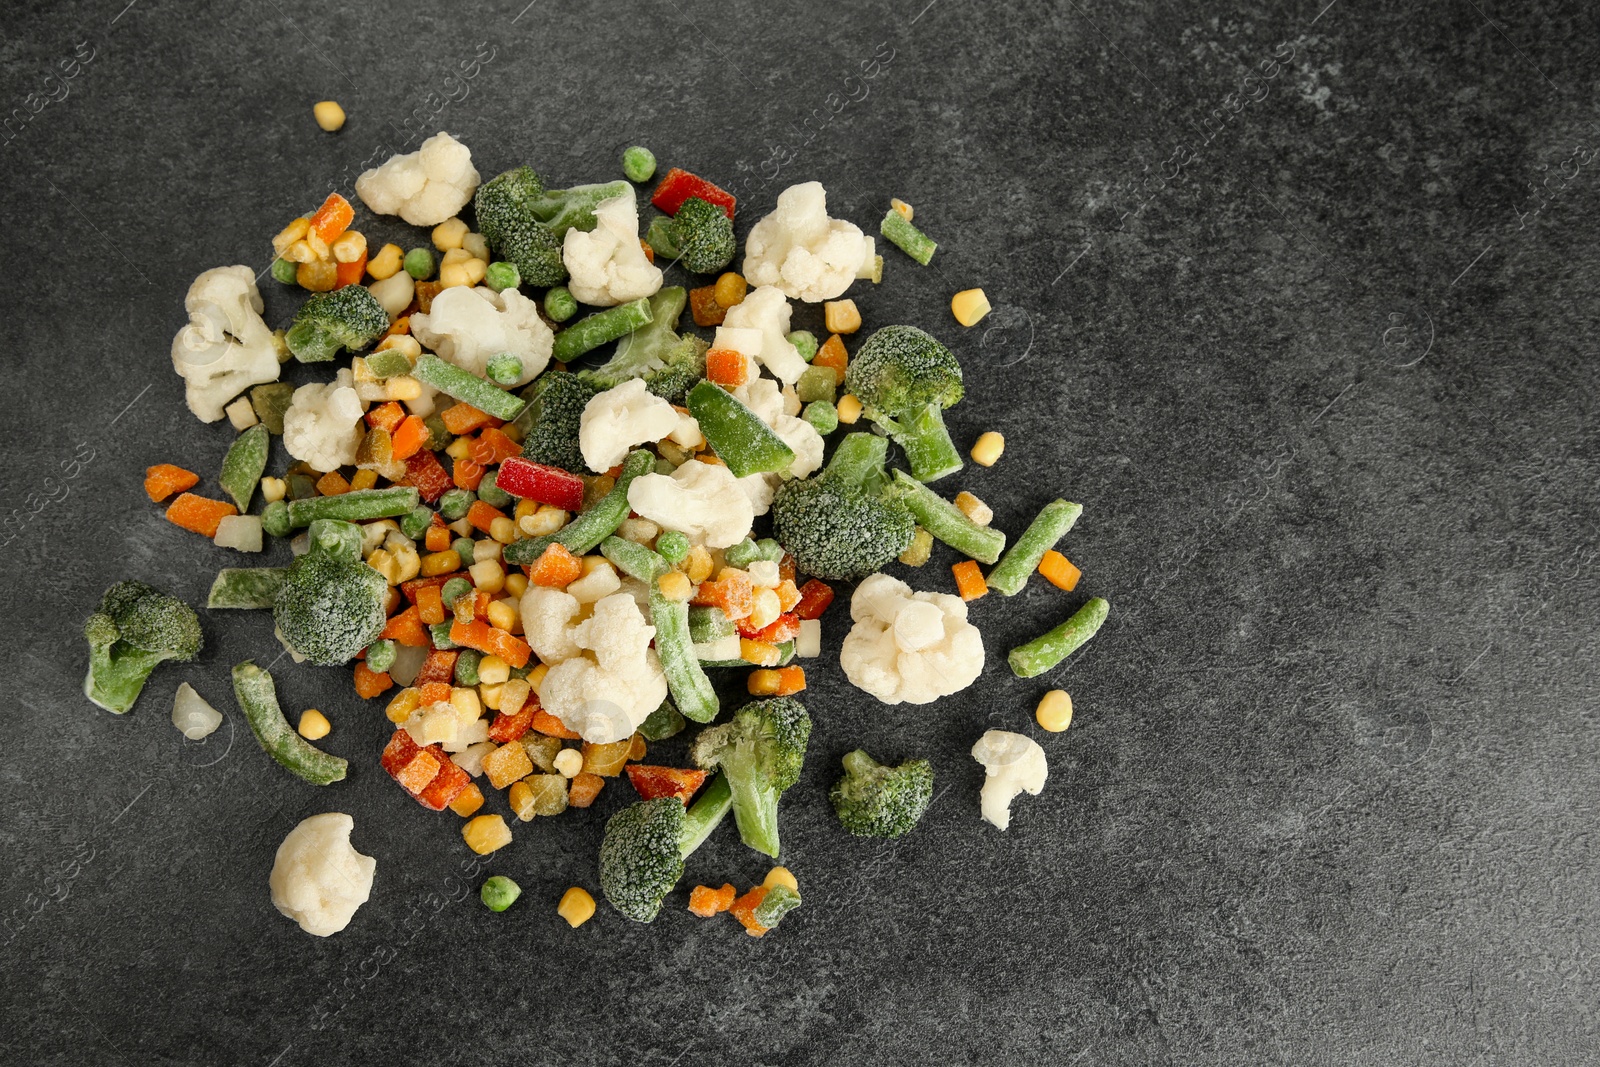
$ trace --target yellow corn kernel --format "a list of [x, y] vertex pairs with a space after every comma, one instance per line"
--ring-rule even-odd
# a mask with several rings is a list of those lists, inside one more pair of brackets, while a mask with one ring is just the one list
[[450, 703], [460, 717], [464, 721], [481, 717], [483, 710], [483, 706], [475, 689], [463, 687], [453, 687], [451, 691]]
[[555, 770], [570, 780], [582, 771], [583, 761], [580, 750], [573, 748], [564, 748], [554, 757], [553, 764]]
[[498, 516], [491, 521], [489, 533], [493, 539], [503, 544], [508, 544], [517, 539], [517, 526], [514, 520], [505, 516]]
[[501, 687], [500, 700], [494, 705], [497, 710], [507, 714], [514, 714], [522, 709], [527, 702], [532, 690], [530, 685], [525, 678], [511, 678]]
[[303, 264], [316, 262], [317, 257], [303, 234], [300, 238], [290, 243], [279, 253], [280, 257], [291, 263]]
[[770, 889], [778, 885], [782, 885], [795, 893], [799, 892], [797, 880], [791, 871], [783, 866], [775, 866], [768, 873], [762, 883], [763, 887]]
[[580, 558], [581, 572], [581, 577], [586, 577], [601, 568], [613, 569], [613, 564], [601, 554], [591, 554]]
[[530, 669], [526, 677], [534, 691], [537, 691], [542, 682], [549, 671], [549, 665], [540, 662], [539, 664]]
[[469, 569], [472, 582], [477, 589], [490, 594], [498, 593], [503, 589], [505, 573], [500, 561], [493, 559], [486, 559], [473, 564]]
[[509, 632], [518, 620], [516, 611], [507, 605], [504, 601], [497, 600], [491, 602], [487, 612], [488, 620], [491, 626]]
[[1049, 732], [1063, 732], [1069, 727], [1072, 717], [1072, 702], [1069, 694], [1062, 690], [1056, 689], [1046, 693], [1037, 706], [1036, 719], [1040, 727]]
[[377, 479], [377, 473], [370, 469], [358, 469], [350, 480], [351, 489], [357, 491], [371, 489], [375, 487]]
[[629, 762], [635, 762], [642, 761], [647, 754], [647, 743], [642, 734], [636, 732], [630, 738], [630, 746], [626, 757]]
[[508, 423], [501, 428], [501, 432], [510, 439], [520, 444], [524, 438], [522, 428], [515, 423]]
[[972, 493], [963, 490], [957, 494], [953, 502], [957, 508], [973, 522], [981, 526], [988, 526], [993, 520], [993, 510]]
[[537, 798], [531, 786], [525, 781], [520, 780], [511, 785], [507, 797], [508, 803], [517, 819], [523, 822], [531, 821], [536, 816]]
[[441, 266], [439, 272], [439, 284], [445, 288], [467, 286], [472, 285], [471, 280], [464, 264], [452, 263]]
[[529, 499], [519, 499], [516, 504], [512, 516], [514, 520], [519, 522], [522, 518], [535, 514], [541, 505], [536, 501]]
[[697, 544], [692, 546], [688, 555], [683, 562], [684, 572], [691, 582], [697, 583], [704, 582], [711, 574], [713, 563], [711, 555], [705, 547]]
[[304, 240], [318, 263], [331, 261], [331, 255], [329, 247], [325, 240], [314, 229], [305, 234]]
[[384, 280], [399, 272], [403, 263], [403, 251], [397, 244], [387, 243], [373, 256], [369, 257], [367, 265], [367, 273], [376, 280]]
[[460, 248], [468, 231], [466, 224], [459, 217], [453, 217], [439, 224], [432, 230], [431, 239], [435, 247], [441, 252], [447, 252], [451, 250]]
[[758, 666], [767, 667], [775, 667], [781, 659], [781, 653], [777, 646], [768, 643], [755, 641], [740, 637], [740, 659]]
[[488, 264], [485, 260], [474, 257], [461, 264], [466, 273], [469, 285], [475, 286], [484, 281]]
[[313, 106], [313, 115], [318, 126], [323, 130], [329, 132], [336, 132], [345, 124], [346, 116], [342, 107], [335, 101], [327, 100], [318, 102]]
[[397, 546], [393, 540], [386, 546], [395, 564], [396, 579], [392, 584], [397, 585], [417, 577], [420, 572], [420, 558], [413, 543], [402, 538]]
[[863, 407], [861, 401], [852, 394], [846, 394], [837, 402], [836, 409], [839, 422], [848, 425], [854, 425], [862, 414]]
[[511, 597], [519, 599], [524, 595], [529, 583], [526, 575], [519, 570], [508, 574], [505, 579], [503, 591]]
[[662, 575], [659, 581], [659, 589], [662, 596], [668, 600], [675, 601], [688, 600], [693, 591], [693, 586], [688, 577], [681, 572], [674, 570]]
[[482, 703], [486, 706], [498, 708], [506, 683], [492, 684], [480, 683], [478, 690]]
[[293, 220], [277, 235], [272, 240], [274, 251], [278, 256], [283, 257], [288, 249], [296, 243], [304, 239], [310, 228], [308, 218], [301, 217]]
[[479, 678], [481, 682], [492, 684], [500, 684], [508, 680], [510, 675], [510, 668], [506, 661], [495, 655], [486, 655], [479, 661]]
[[456, 437], [445, 449], [446, 454], [453, 459], [461, 459], [470, 458], [473, 441], [467, 437]]
[[860, 313], [852, 299], [824, 302], [825, 328], [832, 334], [852, 334], [860, 328], [862, 321]]
[[326, 737], [331, 730], [331, 725], [325, 715], [316, 709], [308, 709], [301, 714], [297, 730], [300, 735], [308, 740], [316, 740]]
[[452, 550], [445, 550], [424, 556], [421, 561], [420, 570], [421, 575], [425, 577], [433, 577], [444, 574], [448, 574], [460, 568], [460, 554]]
[[399, 350], [414, 364], [421, 354], [421, 347], [416, 338], [409, 334], [390, 334], [377, 344], [374, 351]]
[[490, 255], [488, 242], [482, 233], [475, 232], [469, 232], [463, 236], [462, 248], [468, 252], [475, 258], [488, 262]]
[[911, 544], [898, 556], [899, 562], [912, 567], [919, 567], [927, 563], [931, 555], [933, 540], [931, 533], [920, 526], [916, 530]]
[[354, 230], [346, 230], [329, 245], [330, 252], [335, 261], [341, 263], [354, 263], [367, 253], [367, 240], [363, 234]]
[[908, 222], [913, 221], [914, 213], [913, 207], [909, 204], [897, 198], [891, 198], [891, 207], [903, 217]]
[[778, 671], [770, 669], [758, 669], [750, 673], [747, 680], [748, 693], [753, 696], [774, 696], [780, 687], [781, 679]]
[[992, 309], [989, 302], [981, 287], [956, 293], [951, 299], [951, 309], [954, 316], [961, 325], [969, 327], [982, 320]]
[[284, 479], [268, 476], [260, 479], [260, 490], [265, 501], [269, 503], [282, 500], [286, 494], [286, 483]]
[[385, 710], [386, 719], [394, 723], [402, 723], [414, 712], [420, 707], [420, 690], [408, 687], [400, 690], [387, 706]]
[[512, 839], [511, 831], [502, 816], [497, 814], [476, 816], [463, 825], [463, 837], [468, 847], [476, 854], [486, 855], [510, 843]]
[[745, 299], [748, 286], [746, 279], [736, 272], [726, 272], [717, 279], [713, 292], [714, 301], [722, 308], [730, 308], [739, 304]]
[[441, 266], [456, 264], [464, 264], [469, 260], [473, 258], [472, 254], [463, 248], [457, 247], [443, 253], [440, 262]]
[[387, 583], [391, 586], [398, 584], [398, 564], [387, 550], [381, 548], [372, 552], [366, 560], [367, 564], [384, 576]]
[[757, 629], [765, 628], [775, 622], [782, 613], [780, 601], [775, 591], [769, 587], [756, 590], [753, 598], [751, 615], [747, 621], [749, 625]]
[[997, 431], [988, 431], [979, 436], [970, 453], [974, 462], [983, 467], [992, 467], [1003, 454], [1005, 446], [1005, 437]]
[[296, 270], [296, 283], [302, 288], [312, 292], [327, 292], [333, 289], [337, 280], [337, 269], [332, 262], [313, 261], [299, 263]]
[[559, 915], [568, 922], [572, 928], [577, 928], [589, 920], [594, 915], [596, 908], [595, 900], [590, 893], [580, 887], [574, 886], [565, 891], [559, 902], [557, 910]]

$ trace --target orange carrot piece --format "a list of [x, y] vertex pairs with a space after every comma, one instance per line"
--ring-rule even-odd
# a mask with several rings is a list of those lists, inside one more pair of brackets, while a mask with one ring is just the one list
[[1080, 569], [1059, 552], [1052, 549], [1046, 552], [1037, 568], [1040, 574], [1057, 587], [1065, 591], [1073, 591], [1082, 575]]
[[330, 243], [347, 229], [353, 220], [353, 209], [349, 202], [338, 193], [330, 193], [324, 202], [309, 219], [311, 231], [325, 242]]
[[354, 670], [354, 683], [358, 696], [367, 699], [378, 696], [394, 685], [389, 673], [373, 672], [363, 661], [357, 661]]
[[706, 353], [706, 377], [713, 382], [725, 388], [732, 389], [744, 384], [748, 371], [748, 361], [744, 354], [732, 349], [712, 349]]
[[468, 784], [450, 803], [449, 807], [451, 811], [464, 818], [471, 816], [481, 808], [485, 799], [476, 782]]
[[485, 473], [485, 468], [470, 457], [462, 457], [454, 460], [452, 468], [451, 479], [457, 487], [471, 491], [476, 491]]
[[380, 636], [387, 639], [391, 639], [410, 647], [428, 647], [431, 643], [431, 636], [420, 620], [418, 608], [414, 604], [389, 619]]
[[463, 622], [458, 615], [451, 625], [450, 638], [456, 644], [500, 657], [515, 669], [526, 665], [531, 655], [531, 649], [525, 642], [502, 630], [491, 626], [481, 619], [475, 618], [469, 622]]
[[978, 563], [972, 560], [965, 560], [951, 566], [956, 583], [958, 593], [964, 601], [971, 601], [979, 598], [987, 593], [988, 588]]
[[746, 929], [753, 936], [762, 936], [769, 929], [754, 920], [754, 912], [767, 894], [767, 886], [756, 886], [732, 902], [728, 910]]
[[772, 696], [790, 696], [803, 691], [806, 687], [806, 681], [803, 667], [795, 665], [775, 669], [778, 679], [777, 689], [773, 692]]
[[410, 333], [410, 314], [403, 314], [392, 323], [383, 336], [385, 337], [401, 335], [406, 335]]
[[390, 401], [369, 410], [365, 416], [369, 426], [383, 430], [392, 435], [406, 417], [406, 411], [398, 402]]
[[314, 485], [319, 495], [326, 496], [332, 496], [341, 495], [350, 491], [351, 487], [349, 482], [337, 471], [331, 471], [320, 477]]
[[474, 528], [486, 533], [490, 530], [492, 524], [495, 519], [507, 517], [502, 511], [480, 500], [474, 500], [469, 507], [466, 517], [469, 524]]
[[423, 419], [415, 415], [408, 415], [397, 428], [391, 431], [393, 458], [400, 461], [407, 459], [425, 445], [429, 437], [429, 432]]
[[541, 707], [534, 714], [529, 728], [534, 731], [549, 736], [570, 740], [581, 740], [581, 735], [567, 728], [562, 720]]
[[705, 327], [720, 325], [724, 320], [727, 309], [718, 304], [715, 298], [715, 285], [690, 290], [689, 301], [694, 323], [698, 326]]
[[448, 682], [434, 681], [426, 683], [419, 687], [420, 706], [426, 707], [433, 704], [450, 701], [451, 687]]
[[568, 793], [568, 805], [574, 808], [586, 808], [592, 805], [605, 785], [605, 779], [598, 775], [588, 772], [581, 772], [570, 781]]
[[367, 262], [367, 255], [364, 250], [357, 260], [350, 262], [336, 262], [336, 272], [335, 289], [360, 282], [364, 274]]
[[529, 582], [548, 588], [563, 589], [582, 575], [583, 565], [580, 559], [559, 543], [552, 543], [537, 560], [529, 574]]
[[823, 366], [834, 370], [839, 384], [843, 384], [848, 364], [848, 355], [843, 342], [838, 334], [832, 334], [820, 348], [812, 361], [812, 366]]
[[454, 435], [462, 436], [473, 432], [492, 422], [492, 417], [473, 406], [463, 402], [457, 403], [441, 412], [440, 416], [447, 430]]
[[439, 524], [429, 526], [425, 534], [425, 548], [430, 552], [441, 552], [450, 548], [454, 538], [453, 532], [447, 526]]
[[692, 889], [688, 909], [694, 914], [701, 917], [708, 917], [729, 910], [738, 895], [735, 886], [726, 882], [721, 888], [715, 889], [705, 886], [697, 886]]
[[195, 486], [200, 479], [198, 475], [175, 465], [163, 463], [147, 468], [144, 484], [144, 488], [152, 502], [162, 502], [175, 493], [180, 493]]
[[[482, 456], [475, 447], [473, 458], [484, 465], [497, 464], [508, 458], [521, 454], [521, 446], [495, 426], [485, 426], [478, 435], [478, 443], [482, 448]], [[489, 458], [481, 458], [484, 454]]]
[[214, 538], [222, 519], [239, 513], [233, 503], [201, 497], [185, 492], [176, 498], [166, 511], [165, 517], [176, 525], [209, 538]]
[[431, 625], [445, 621], [445, 613], [439, 586], [430, 585], [417, 589], [416, 604], [420, 621], [425, 624]]

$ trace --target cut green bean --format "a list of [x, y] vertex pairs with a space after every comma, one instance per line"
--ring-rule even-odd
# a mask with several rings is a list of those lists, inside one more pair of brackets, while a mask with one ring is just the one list
[[283, 583], [287, 568], [263, 567], [259, 568], [224, 568], [218, 572], [208, 596], [207, 607], [214, 609], [271, 609], [278, 590]]
[[706, 723], [715, 719], [720, 707], [715, 690], [701, 666], [692, 642], [688, 600], [673, 600], [661, 594], [658, 576], [651, 584], [650, 602], [652, 624], [655, 629], [655, 648], [673, 700], [682, 715], [692, 721]]
[[519, 397], [470, 372], [446, 362], [431, 354], [424, 354], [417, 361], [412, 371], [413, 377], [457, 400], [468, 404], [494, 417], [507, 421], [514, 419], [527, 403]]
[[1007, 659], [1014, 673], [1020, 678], [1031, 678], [1050, 670], [1093, 637], [1108, 616], [1110, 606], [1106, 600], [1097, 597], [1090, 600], [1065, 622], [1044, 634], [1011, 650]]
[[568, 363], [599, 346], [623, 336], [649, 324], [654, 319], [648, 298], [640, 298], [590, 315], [555, 334], [552, 355], [552, 360]]
[[356, 490], [333, 496], [318, 496], [292, 501], [287, 504], [288, 525], [292, 528], [309, 526], [313, 521], [326, 519], [350, 522], [364, 522], [405, 515], [419, 506], [419, 491], [414, 487], [393, 486], [381, 489]]
[[1081, 505], [1058, 499], [1046, 505], [987, 577], [988, 587], [1010, 597], [1021, 591], [1044, 556], [1073, 526], [1083, 511]]
[[379, 379], [408, 375], [413, 367], [405, 353], [396, 348], [392, 348], [374, 352], [365, 357], [367, 369], [375, 377]]
[[614, 536], [608, 536], [599, 545], [602, 555], [628, 576], [648, 583], [653, 581], [668, 568], [666, 561], [654, 551], [639, 543]]
[[232, 674], [234, 693], [252, 731], [263, 750], [285, 769], [312, 784], [326, 785], [345, 779], [348, 761], [324, 752], [309, 743], [292, 728], [279, 707], [271, 674], [248, 660], [234, 667]]
[[880, 224], [880, 234], [921, 265], [928, 265], [937, 247], [937, 243], [917, 229], [913, 224], [897, 211], [891, 208]]
[[219, 484], [235, 502], [241, 514], [247, 513], [251, 499], [266, 467], [270, 442], [270, 436], [267, 427], [258, 423], [237, 436], [225, 456], [219, 478]]
[[792, 449], [758, 416], [726, 390], [708, 380], [703, 380], [688, 392], [687, 405], [702, 434], [731, 473], [738, 479], [752, 474], [784, 471], [794, 462], [795, 455]]
[[601, 500], [579, 515], [554, 535], [517, 540], [503, 548], [502, 557], [505, 562], [518, 565], [535, 563], [550, 544], [559, 543], [575, 555], [587, 554], [613, 533], [629, 515], [628, 488], [636, 478], [653, 470], [655, 457], [650, 451], [640, 449], [629, 454], [613, 487]]
[[1005, 533], [994, 528], [978, 525], [953, 504], [902, 471], [896, 470], [894, 474], [895, 483], [890, 492], [911, 511], [917, 523], [938, 540], [982, 563], [991, 564], [997, 560], [1006, 543]]
[[737, 633], [736, 627], [721, 608], [708, 605], [696, 605], [689, 608], [689, 623], [691, 639], [697, 644], [705, 644], [732, 636]]

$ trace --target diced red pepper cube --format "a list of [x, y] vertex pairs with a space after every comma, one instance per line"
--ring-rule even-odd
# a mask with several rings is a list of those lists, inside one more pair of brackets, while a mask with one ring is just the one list
[[651, 800], [667, 797], [674, 797], [687, 805], [708, 776], [707, 770], [687, 769], [632, 763], [625, 766], [625, 771], [631, 783], [642, 799]]
[[680, 168], [675, 167], [670, 169], [660, 182], [652, 195], [652, 204], [669, 215], [675, 215], [687, 199], [695, 197], [722, 208], [731, 220], [735, 217], [736, 197], [712, 183]]
[[810, 579], [800, 588], [800, 599], [793, 612], [799, 620], [818, 620], [834, 599], [834, 592], [831, 586], [816, 579]]
[[582, 510], [584, 483], [577, 475], [557, 467], [537, 463], [519, 456], [503, 459], [496, 478], [496, 487], [516, 497], [554, 506], [573, 513]]
[[798, 638], [800, 618], [792, 612], [780, 615], [775, 621], [763, 628], [756, 628], [748, 625], [748, 619], [735, 620], [735, 626], [741, 636], [750, 640], [775, 645]]
[[456, 663], [460, 651], [456, 649], [433, 649], [428, 652], [413, 683], [416, 688], [430, 683], [443, 683], [447, 685], [452, 682]]
[[393, 777], [421, 750], [409, 733], [403, 729], [397, 729], [384, 749], [380, 759], [382, 768]]
[[450, 759], [439, 746], [435, 745], [424, 750], [440, 761], [440, 767], [434, 778], [415, 798], [424, 806], [435, 811], [443, 810], [471, 783], [469, 774]]
[[535, 716], [542, 708], [536, 694], [531, 694], [523, 707], [514, 713], [499, 712], [488, 729], [488, 739], [499, 744], [517, 740], [530, 729]]
[[439, 462], [431, 450], [424, 448], [413, 454], [404, 461], [408, 472], [403, 483], [417, 488], [422, 499], [431, 504], [436, 503], [443, 494], [455, 486], [450, 475]]

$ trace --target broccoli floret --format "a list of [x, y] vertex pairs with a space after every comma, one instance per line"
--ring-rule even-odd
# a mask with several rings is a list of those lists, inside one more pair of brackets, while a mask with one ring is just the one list
[[670, 797], [638, 802], [609, 818], [599, 855], [599, 882], [608, 901], [625, 917], [641, 922], [653, 921], [665, 897], [682, 877], [685, 860], [725, 817], [733, 801], [727, 778], [719, 774], [687, 811], [681, 801]]
[[522, 166], [506, 172], [478, 186], [474, 202], [478, 228], [498, 258], [516, 265], [522, 283], [539, 286], [557, 286], [568, 277], [562, 258], [561, 236], [539, 219], [532, 206], [544, 195], [542, 180], [530, 167]]
[[842, 440], [828, 466], [814, 477], [786, 482], [776, 493], [771, 508], [774, 534], [779, 543], [795, 557], [797, 570], [824, 579], [855, 580], [880, 570], [910, 546], [915, 533], [915, 520], [903, 503], [885, 491], [888, 483], [884, 470], [887, 447], [885, 439], [869, 433], [851, 433]]
[[524, 434], [522, 455], [528, 459], [579, 474], [592, 473], [583, 460], [579, 442], [579, 430], [582, 414], [587, 404], [600, 390], [574, 374], [560, 371], [546, 371], [521, 394], [528, 404], [515, 421]]
[[380, 573], [361, 560], [361, 529], [350, 523], [333, 520], [316, 520], [308, 527], [309, 551], [291, 563], [273, 603], [274, 619], [285, 643], [305, 660], [318, 665], [345, 664], [379, 636], [385, 625], [385, 596], [388, 586]]
[[285, 336], [286, 344], [298, 361], [305, 363], [332, 360], [343, 347], [354, 351], [364, 348], [384, 333], [390, 326], [388, 315], [375, 297], [363, 285], [351, 284], [330, 292], [314, 293], [300, 308]]
[[846, 774], [831, 788], [830, 799], [840, 822], [849, 833], [860, 836], [897, 837], [909, 832], [919, 821], [931, 801], [933, 786], [933, 771], [928, 761], [919, 759], [906, 761], [898, 766], [881, 765], [864, 751], [859, 749], [846, 754], [842, 761]]
[[798, 780], [811, 728], [811, 719], [802, 704], [793, 698], [782, 697], [771, 700], [752, 702], [739, 709], [729, 722], [702, 730], [691, 748], [691, 758], [702, 769], [720, 769], [729, 781], [736, 824], [745, 844], [773, 858], [779, 855], [777, 808], [780, 795]]
[[646, 240], [658, 255], [681, 261], [688, 270], [699, 273], [715, 273], [721, 271], [732, 261], [736, 248], [732, 220], [724, 210], [699, 198], [691, 197], [684, 202], [675, 217], [663, 216], [656, 218], [647, 229]]
[[851, 361], [841, 390], [860, 399], [869, 417], [893, 437], [904, 449], [914, 477], [923, 482], [930, 482], [962, 468], [962, 462], [944, 425], [942, 411], [962, 399], [964, 392], [961, 367], [952, 352], [923, 330], [907, 325], [891, 325], [873, 332]]
[[685, 288], [674, 286], [661, 289], [648, 301], [653, 317], [648, 324], [622, 337], [612, 358], [600, 367], [578, 372], [581, 379], [599, 389], [608, 389], [632, 378], [643, 378], [650, 392], [671, 402], [681, 402], [688, 389], [704, 377], [707, 342], [693, 335], [679, 336], [675, 328], [687, 303]]
[[132, 708], [152, 670], [164, 660], [192, 661], [204, 645], [196, 613], [186, 604], [144, 583], [130, 580], [117, 583], [105, 592], [96, 612], [85, 621], [84, 634], [90, 649], [90, 660], [84, 686], [85, 695], [95, 704], [116, 714], [126, 713]]

